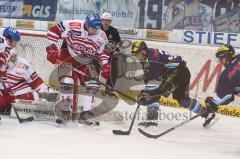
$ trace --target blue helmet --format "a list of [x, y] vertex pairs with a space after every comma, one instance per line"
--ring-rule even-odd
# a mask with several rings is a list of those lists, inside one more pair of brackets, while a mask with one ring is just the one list
[[20, 41], [20, 34], [19, 33], [15, 28], [11, 27], [6, 27], [8, 28], [5, 28], [3, 32], [3, 36], [6, 38], [8, 38], [14, 41]]
[[101, 27], [101, 19], [99, 15], [100, 14], [95, 13], [91, 13], [87, 15], [86, 20], [86, 24], [90, 27], [96, 29], [100, 29]]

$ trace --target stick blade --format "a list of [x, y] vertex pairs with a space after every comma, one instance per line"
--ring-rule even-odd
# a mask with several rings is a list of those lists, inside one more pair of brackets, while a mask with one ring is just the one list
[[129, 135], [131, 133], [128, 131], [116, 130], [112, 130], [112, 133], [116, 135]]
[[32, 116], [24, 119], [20, 119], [19, 122], [22, 123], [26, 122], [30, 122], [34, 120], [34, 117]]
[[163, 135], [153, 135], [146, 132], [140, 128], [138, 128], [138, 130], [140, 133], [146, 137], [156, 139], [160, 137], [161, 136]]

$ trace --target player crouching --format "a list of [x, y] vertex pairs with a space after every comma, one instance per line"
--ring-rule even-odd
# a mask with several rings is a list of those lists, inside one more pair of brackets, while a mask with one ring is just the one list
[[[147, 84], [146, 88], [142, 90], [138, 98], [138, 104], [142, 105], [147, 106], [147, 120], [158, 120], [159, 100], [162, 96], [168, 97], [171, 93], [173, 98], [177, 100], [180, 105], [191, 110], [191, 111], [195, 113], [200, 114], [206, 119], [205, 123], [212, 117], [212, 113], [209, 113], [207, 109], [200, 104], [197, 100], [189, 97], [189, 90], [190, 79], [191, 75], [186, 63], [181, 56], [173, 56], [164, 51], [157, 48], [148, 48], [144, 41], [135, 41], [132, 46], [131, 54], [137, 59], [141, 62], [144, 73], [144, 80], [145, 84]], [[153, 125], [157, 125], [157, 123], [152, 121], [148, 122], [141, 123], [145, 126]], [[154, 87], [148, 84], [154, 81], [159, 81], [159, 85]]]
[[[43, 93], [49, 92], [49, 88], [38, 75], [32, 68], [28, 62], [24, 59], [18, 56], [17, 54], [18, 53], [13, 50], [12, 51], [8, 65], [8, 68], [5, 81], [6, 89], [2, 91], [9, 93], [7, 94], [11, 94], [11, 99], [32, 100], [34, 100], [34, 92], [36, 92], [40, 94]], [[5, 114], [9, 114], [10, 112], [11, 104], [11, 100], [1, 107], [0, 112], [4, 112]]]
[[0, 112], [4, 110], [5, 105], [7, 105], [13, 101], [14, 101], [14, 96], [11, 95], [6, 89], [6, 83], [5, 85], [6, 79], [6, 73], [8, 68], [8, 64], [10, 56], [10, 53], [11, 49], [15, 48], [17, 44], [18, 41], [20, 41], [20, 36], [19, 32], [15, 29], [11, 27], [6, 27], [8, 28], [5, 28], [1, 37], [0, 38]]

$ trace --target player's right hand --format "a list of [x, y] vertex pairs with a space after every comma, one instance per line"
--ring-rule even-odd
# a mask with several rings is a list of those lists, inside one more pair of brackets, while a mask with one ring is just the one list
[[59, 51], [56, 45], [54, 44], [51, 45], [47, 47], [46, 46], [47, 56], [47, 60], [51, 62], [53, 64], [55, 64], [57, 59], [58, 59], [58, 55]]
[[205, 99], [206, 107], [208, 112], [213, 113], [217, 111], [218, 110], [218, 106], [213, 102], [213, 97], [209, 96]]

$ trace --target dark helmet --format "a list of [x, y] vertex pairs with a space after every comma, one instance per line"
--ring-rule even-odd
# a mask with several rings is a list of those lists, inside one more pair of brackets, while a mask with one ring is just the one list
[[3, 37], [8, 38], [14, 41], [18, 41], [16, 42], [20, 41], [20, 34], [16, 29], [11, 27], [8, 27], [4, 29], [3, 33]]
[[220, 59], [221, 60], [225, 58], [226, 60], [230, 60], [234, 58], [235, 56], [235, 50], [231, 45], [225, 44], [224, 45], [219, 47], [216, 53], [216, 58]]
[[90, 27], [96, 29], [100, 29], [101, 27], [101, 19], [99, 15], [100, 14], [94, 13], [89, 13], [86, 18], [86, 24]]
[[141, 40], [140, 40], [133, 42], [131, 52], [132, 55], [134, 56], [139, 53], [139, 52], [143, 50], [147, 50], [148, 48], [145, 42]]

